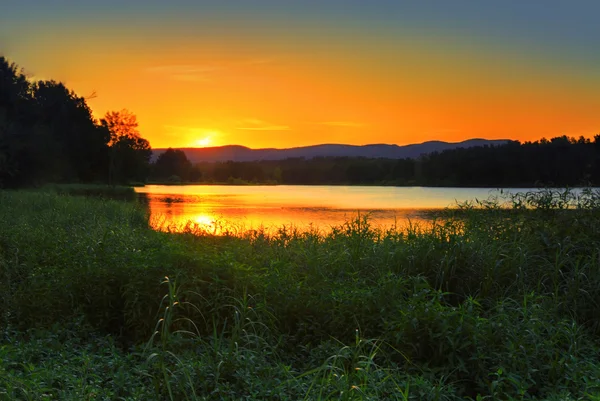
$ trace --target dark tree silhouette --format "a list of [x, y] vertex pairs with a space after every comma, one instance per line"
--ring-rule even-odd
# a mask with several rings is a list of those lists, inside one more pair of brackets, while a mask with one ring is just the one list
[[169, 148], [159, 156], [153, 166], [153, 177], [156, 179], [166, 181], [189, 181], [192, 174], [192, 164], [182, 150], [176, 150]]
[[582, 137], [577, 139], [564, 136], [532, 142], [523, 143], [512, 141], [504, 145], [461, 148], [426, 154], [417, 159], [376, 159], [349, 157], [319, 157], [310, 159], [296, 158], [274, 161], [200, 163], [195, 167], [201, 171], [203, 182], [224, 182], [233, 180], [256, 181], [266, 183], [299, 184], [396, 185], [495, 187], [571, 186], [592, 184], [600, 184], [600, 134], [593, 141]]
[[0, 56], [0, 186], [13, 186], [23, 175], [21, 171], [24, 163], [19, 157], [26, 153], [27, 138], [30, 131], [31, 99], [30, 84], [21, 68], [14, 63], [9, 62], [6, 58]]
[[43, 181], [79, 181], [86, 182], [103, 179], [106, 175], [102, 167], [106, 165], [108, 160], [108, 151], [109, 133], [107, 129], [95, 123], [91, 111], [84, 98], [78, 96], [67, 88], [63, 84], [52, 81], [39, 81], [33, 87], [33, 94], [35, 109], [34, 139], [32, 148], [33, 159], [39, 163], [40, 171], [44, 171], [44, 176], [40, 177]]
[[150, 161], [152, 154], [149, 142], [140, 136], [138, 129], [138, 124], [136, 116], [128, 110], [124, 109], [120, 111], [108, 112], [101, 121], [102, 126], [106, 128], [110, 134], [109, 177], [109, 183], [126, 183], [130, 181], [145, 181], [148, 174]]
[[78, 96], [62, 83], [53, 81], [30, 82], [21, 68], [0, 56], [0, 187], [15, 187], [42, 184], [46, 182], [102, 182], [116, 174], [119, 181], [145, 180], [151, 152], [148, 142], [139, 136], [135, 116], [127, 112], [109, 113], [102, 124], [95, 120], [85, 98]]

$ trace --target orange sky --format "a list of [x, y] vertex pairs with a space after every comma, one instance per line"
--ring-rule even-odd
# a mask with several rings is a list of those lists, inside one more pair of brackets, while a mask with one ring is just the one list
[[473, 138], [533, 140], [565, 134], [591, 136], [600, 133], [600, 71], [595, 64], [577, 56], [566, 58], [564, 51], [554, 53], [552, 45], [541, 48], [525, 41], [480, 40], [475, 36], [397, 27], [379, 29], [379, 25], [329, 24], [327, 19], [304, 24], [276, 25], [244, 24], [238, 18], [214, 22], [204, 33], [183, 23], [179, 26], [175, 17], [161, 25], [147, 22], [138, 26], [125, 24], [123, 17], [113, 21], [109, 29], [95, 22], [66, 25], [63, 20], [52, 21], [22, 35], [9, 37], [6, 48], [0, 50], [37, 78], [62, 80], [80, 95], [98, 94], [88, 102], [98, 118], [110, 110], [128, 109], [138, 116], [141, 134], [155, 147], [185, 147], [239, 144], [251, 147], [288, 147], [327, 143], [365, 144], [372, 143], [407, 144], [433, 140], [458, 141]]

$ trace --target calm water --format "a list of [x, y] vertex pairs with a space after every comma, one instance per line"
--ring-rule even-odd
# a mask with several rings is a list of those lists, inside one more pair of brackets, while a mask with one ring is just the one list
[[[210, 232], [219, 233], [225, 230], [238, 231], [263, 227], [270, 230], [292, 225], [301, 229], [316, 227], [324, 231], [357, 217], [358, 213], [369, 214], [372, 224], [387, 227], [394, 225], [403, 227], [410, 223], [426, 223], [428, 210], [445, 208], [467, 200], [486, 199], [493, 194], [498, 194], [497, 190], [489, 188], [437, 188], [415, 187], [305, 186], [237, 186], [203, 185], [169, 186], [149, 185], [135, 189], [149, 205], [152, 225], [156, 228], [180, 228], [187, 224], [195, 224]], [[507, 189], [503, 191], [518, 192], [525, 189]]]

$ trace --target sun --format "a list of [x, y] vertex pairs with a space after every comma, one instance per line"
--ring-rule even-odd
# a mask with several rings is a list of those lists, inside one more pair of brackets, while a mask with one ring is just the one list
[[207, 147], [211, 145], [212, 141], [212, 140], [209, 135], [196, 141], [195, 144], [200, 147]]
[[194, 131], [190, 133], [190, 137], [196, 139], [193, 139], [193, 146], [202, 148], [205, 147], [215, 146], [215, 141], [218, 141], [222, 134], [220, 131], [209, 129], [194, 129]]

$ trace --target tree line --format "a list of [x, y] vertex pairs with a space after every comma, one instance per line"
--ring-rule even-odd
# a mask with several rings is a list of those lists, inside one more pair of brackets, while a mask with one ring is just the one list
[[51, 80], [30, 80], [19, 66], [0, 55], [0, 187], [13, 187], [34, 186], [49, 182], [115, 183], [127, 183], [133, 181], [145, 181], [149, 172], [149, 164], [152, 152], [148, 141], [142, 138], [137, 130], [138, 124], [135, 116], [126, 110], [110, 112], [100, 120], [94, 118], [85, 98], [78, 95], [62, 83]]
[[424, 155], [415, 159], [398, 159], [343, 157], [292, 158], [274, 161], [234, 162], [201, 162], [193, 165], [182, 150], [170, 149], [160, 155], [151, 168], [151, 180], [164, 182], [243, 183], [305, 185], [395, 185], [492, 187], [568, 186], [600, 184], [600, 134], [592, 140], [583, 137], [577, 138], [563, 136], [531, 142], [510, 141], [506, 144], [453, 149]]

